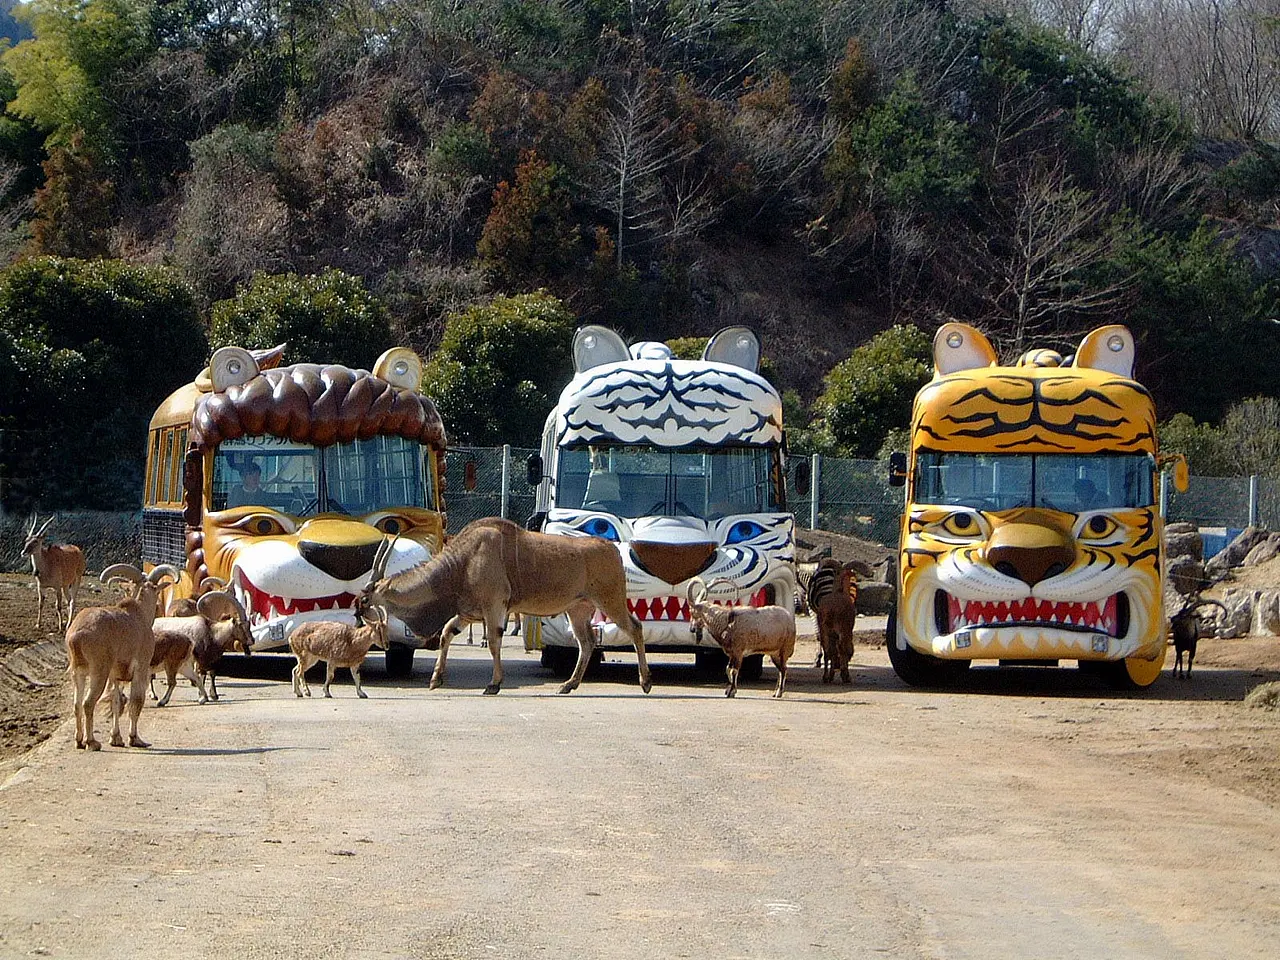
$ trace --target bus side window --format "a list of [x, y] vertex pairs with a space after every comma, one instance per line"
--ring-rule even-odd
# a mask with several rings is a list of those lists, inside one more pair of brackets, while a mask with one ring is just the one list
[[149, 446], [147, 460], [146, 499], [148, 505], [154, 505], [157, 501], [157, 488], [159, 468], [160, 431], [152, 431], [149, 435]]
[[166, 429], [161, 432], [160, 445], [161, 454], [157, 462], [156, 502], [168, 502], [172, 468], [172, 455], [173, 433], [171, 429]]
[[173, 451], [174, 465], [169, 498], [171, 502], [181, 502], [183, 498], [183, 468], [187, 434], [186, 428], [175, 430], [175, 438]]

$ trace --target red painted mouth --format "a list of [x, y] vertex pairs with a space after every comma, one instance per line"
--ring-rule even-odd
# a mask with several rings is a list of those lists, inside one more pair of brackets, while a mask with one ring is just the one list
[[992, 626], [1042, 626], [1105, 633], [1114, 637], [1119, 637], [1118, 593], [1109, 597], [1100, 606], [1098, 602], [1055, 602], [1030, 598], [1008, 602], [963, 601], [946, 594], [948, 634], [967, 627]]
[[242, 570], [236, 569], [236, 582], [240, 586], [247, 601], [245, 605], [253, 626], [283, 616], [320, 610], [354, 609], [357, 596], [346, 592], [329, 596], [310, 598], [290, 598], [269, 594], [251, 583]]
[[[689, 607], [687, 599], [673, 595], [648, 598], [629, 598], [627, 602], [629, 611], [641, 621], [689, 621]], [[754, 607], [766, 606], [768, 602], [765, 588], [760, 588], [745, 602], [741, 600], [727, 601], [711, 601], [717, 605], [738, 607], [744, 605]]]

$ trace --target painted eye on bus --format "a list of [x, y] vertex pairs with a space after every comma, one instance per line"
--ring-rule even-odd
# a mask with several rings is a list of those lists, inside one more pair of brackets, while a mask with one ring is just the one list
[[373, 522], [374, 526], [384, 533], [392, 535], [405, 533], [412, 526], [411, 522], [402, 516], [396, 515], [384, 515]]
[[765, 532], [764, 527], [755, 521], [747, 520], [735, 522], [728, 532], [724, 543], [728, 545], [744, 542], [756, 538]]
[[619, 532], [612, 522], [602, 517], [594, 517], [581, 524], [578, 529], [587, 535], [615, 542], [620, 540]]
[[270, 536], [295, 532], [283, 519], [273, 515], [262, 513], [253, 513], [234, 523], [233, 528], [255, 536]]
[[1080, 540], [1096, 545], [1107, 545], [1118, 542], [1123, 539], [1123, 531], [1120, 524], [1113, 518], [1104, 514], [1096, 513], [1081, 519], [1077, 526], [1076, 537]]
[[975, 513], [968, 511], [956, 511], [935, 524], [932, 533], [939, 538], [953, 538], [967, 541], [978, 538], [983, 535], [982, 525]]

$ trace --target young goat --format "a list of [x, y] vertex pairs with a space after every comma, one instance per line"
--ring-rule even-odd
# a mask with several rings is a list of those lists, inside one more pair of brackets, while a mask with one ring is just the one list
[[37, 515], [33, 515], [32, 522], [22, 549], [22, 553], [31, 557], [38, 602], [36, 628], [41, 626], [45, 590], [54, 590], [55, 608], [60, 632], [63, 628], [62, 605], [64, 591], [67, 597], [67, 623], [75, 615], [75, 601], [80, 579], [85, 572], [85, 560], [80, 548], [73, 545], [45, 545], [43, 541], [45, 532], [56, 519], [56, 515], [51, 517], [36, 531]]
[[[169, 688], [157, 705], [165, 706], [176, 684], [176, 673], [181, 672], [199, 689], [199, 702], [218, 701], [214, 668], [226, 651], [239, 650], [250, 656], [253, 642], [247, 614], [239, 601], [229, 592], [214, 590], [202, 595], [196, 603], [197, 616], [159, 617], [152, 626], [157, 645], [151, 667], [164, 666]], [[194, 674], [182, 668], [190, 659], [194, 664]], [[208, 693], [205, 686], [206, 677], [209, 682]], [[188, 653], [183, 655], [184, 646]]]
[[687, 593], [691, 629], [696, 632], [704, 629], [710, 632], [728, 656], [726, 697], [735, 697], [737, 690], [739, 673], [745, 656], [756, 654], [768, 654], [778, 670], [779, 678], [773, 697], [781, 698], [785, 687], [787, 662], [794, 651], [796, 636], [795, 618], [793, 613], [778, 606], [746, 607], [719, 606], [708, 602], [709, 588], [696, 577], [689, 585]]
[[[94, 736], [94, 713], [98, 701], [109, 682], [119, 686], [129, 681], [130, 747], [148, 747], [138, 735], [137, 724], [142, 708], [154, 645], [152, 627], [164, 576], [177, 580], [178, 573], [172, 566], [159, 565], [146, 575], [132, 565], [116, 564], [101, 572], [104, 583], [114, 576], [123, 576], [138, 584], [137, 597], [127, 597], [115, 605], [88, 608], [79, 612], [68, 627], [66, 641], [70, 673], [75, 681], [76, 747], [97, 751], [102, 747]], [[119, 723], [124, 697], [112, 697], [112, 746], [123, 746]]]
[[311, 697], [311, 689], [305, 677], [306, 671], [317, 662], [324, 661], [326, 665], [324, 696], [331, 699], [330, 686], [337, 668], [346, 667], [350, 669], [358, 698], [368, 698], [361, 686], [359, 669], [371, 647], [376, 646], [384, 650], [388, 647], [387, 613], [362, 596], [358, 599], [355, 612], [359, 627], [332, 621], [314, 621], [302, 624], [289, 637], [290, 647], [298, 661], [292, 673], [294, 695]]
[[[814, 589], [811, 601], [814, 610], [821, 657], [824, 666], [823, 683], [833, 683], [835, 671], [839, 670], [842, 683], [851, 683], [849, 665], [854, 653], [853, 634], [857, 616], [856, 602], [857, 592], [854, 567], [848, 564], [835, 568], [825, 587]], [[819, 578], [829, 570], [823, 567], [814, 578], [813, 583], [817, 588]]]

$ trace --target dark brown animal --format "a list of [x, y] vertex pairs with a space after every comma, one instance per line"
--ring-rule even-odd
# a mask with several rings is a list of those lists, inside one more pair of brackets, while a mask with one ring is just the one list
[[625, 572], [616, 546], [599, 538], [550, 535], [527, 531], [512, 522], [495, 517], [473, 521], [448, 542], [439, 555], [400, 574], [383, 578], [392, 543], [379, 551], [365, 597], [406, 622], [420, 637], [440, 633], [440, 651], [429, 686], [433, 689], [443, 685], [450, 641], [469, 623], [482, 622], [493, 663], [492, 681], [485, 689], [485, 694], [498, 694], [502, 684], [501, 641], [508, 613], [549, 616], [567, 613], [580, 649], [574, 672], [558, 691], [565, 695], [579, 686], [596, 645], [590, 619], [597, 608], [631, 638], [637, 655], [641, 688], [647, 693], [652, 688], [640, 623], [627, 608]]
[[857, 588], [852, 567], [847, 565], [840, 569], [830, 589], [817, 598], [814, 607], [817, 632], [824, 669], [823, 683], [832, 683], [837, 669], [840, 673], [842, 683], [852, 683], [849, 667], [854, 652], [853, 633], [857, 616], [856, 604]]
[[[1218, 606], [1225, 614], [1226, 608], [1218, 601], [1193, 598], [1189, 606], [1185, 606], [1170, 617], [1170, 628], [1175, 650], [1174, 676], [1185, 680], [1190, 678], [1199, 638], [1212, 635], [1212, 631], [1204, 633], [1206, 625], [1197, 612], [1201, 606]], [[1186, 654], [1186, 666], [1183, 670], [1183, 658]]]

